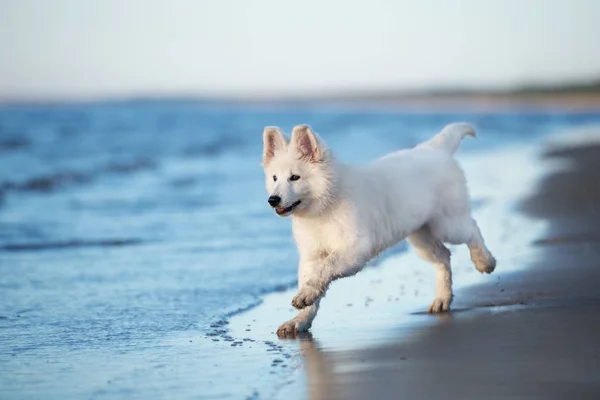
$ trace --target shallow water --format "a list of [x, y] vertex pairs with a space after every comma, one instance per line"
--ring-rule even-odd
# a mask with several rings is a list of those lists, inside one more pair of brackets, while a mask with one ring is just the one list
[[[295, 123], [311, 123], [343, 160], [361, 162], [401, 147], [411, 146], [435, 133], [446, 123], [464, 119], [477, 125], [480, 138], [463, 142], [462, 155], [534, 142], [540, 137], [572, 127], [600, 122], [600, 114], [521, 111], [486, 114], [385, 111], [359, 112], [341, 107], [280, 106], [275, 108], [195, 102], [132, 102], [61, 106], [7, 107], [0, 109], [0, 398], [135, 398], [260, 398], [260, 387], [284, 379], [261, 360], [268, 349], [291, 357], [273, 336], [233, 337], [228, 327], [231, 316], [258, 305], [267, 293], [284, 290], [295, 285], [297, 255], [287, 220], [276, 218], [267, 206], [261, 167], [262, 127], [276, 124], [289, 132]], [[383, 261], [405, 248], [401, 245], [382, 256]], [[474, 206], [486, 201], [474, 192]], [[257, 340], [253, 351], [238, 352], [238, 347], [249, 348]], [[503, 157], [507, 174], [514, 167]]]

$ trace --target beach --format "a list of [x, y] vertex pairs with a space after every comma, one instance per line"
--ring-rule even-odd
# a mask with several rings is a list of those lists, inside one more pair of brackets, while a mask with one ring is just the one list
[[[564, 149], [578, 130], [589, 128], [597, 138], [600, 113], [591, 110], [521, 109], [486, 110], [410, 109], [374, 106], [366, 110], [335, 104], [269, 106], [186, 101], [140, 102], [0, 107], [0, 377], [0, 399], [106, 399], [129, 398], [227, 399], [448, 398], [561, 397], [566, 391], [582, 398], [598, 390], [593, 366], [598, 364], [597, 271], [597, 193], [598, 149], [581, 140], [576, 149]], [[413, 146], [453, 121], [471, 121], [478, 127], [478, 140], [465, 140], [456, 156], [469, 179], [473, 213], [499, 265], [495, 274], [482, 275], [472, 266], [466, 246], [452, 246], [455, 301], [451, 314], [425, 314], [434, 294], [434, 272], [403, 243], [388, 250], [353, 278], [336, 281], [328, 292], [310, 332], [298, 340], [278, 338], [275, 332], [280, 323], [295, 315], [290, 302], [295, 292], [297, 254], [288, 219], [278, 218], [267, 205], [260, 159], [262, 127], [275, 124], [287, 131], [300, 121], [312, 125], [345, 162], [365, 162], [394, 149]], [[548, 137], [562, 133], [566, 139], [551, 146]]]
[[0, 380], [0, 400], [353, 400], [600, 399], [600, 47], [600, 0], [503, 2], [465, 0], [451, 2], [387, 1], [362, 2], [202, 1], [0, 1]]

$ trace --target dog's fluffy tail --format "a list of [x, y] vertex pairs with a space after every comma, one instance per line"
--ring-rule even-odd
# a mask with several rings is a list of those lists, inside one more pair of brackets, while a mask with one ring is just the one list
[[442, 131], [429, 140], [418, 145], [417, 148], [429, 148], [443, 150], [451, 154], [456, 152], [463, 138], [468, 135], [476, 138], [475, 128], [471, 125], [463, 122], [459, 122], [450, 124], [444, 127]]

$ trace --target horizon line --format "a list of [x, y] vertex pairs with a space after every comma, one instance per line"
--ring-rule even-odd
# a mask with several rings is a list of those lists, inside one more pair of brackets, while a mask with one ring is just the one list
[[541, 95], [600, 95], [600, 77], [593, 79], [564, 81], [560, 83], [528, 83], [506, 87], [483, 86], [475, 87], [452, 85], [418, 89], [382, 88], [368, 88], [316, 90], [311, 93], [284, 91], [233, 93], [166, 91], [161, 93], [157, 91], [150, 91], [146, 93], [73, 95], [9, 96], [5, 98], [0, 97], [0, 106], [47, 105], [98, 103], [143, 102], [177, 101], [250, 102], [269, 102], [274, 101], [285, 102], [334, 101], [388, 101], [415, 100], [434, 97], [440, 98], [461, 97], [489, 97]]

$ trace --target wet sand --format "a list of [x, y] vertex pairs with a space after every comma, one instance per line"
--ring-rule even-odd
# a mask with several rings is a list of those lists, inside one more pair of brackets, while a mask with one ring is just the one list
[[301, 343], [307, 374], [308, 393], [311, 399], [476, 399], [483, 398], [596, 399], [600, 396], [600, 144], [580, 147], [565, 147], [549, 149], [543, 158], [568, 162], [570, 169], [548, 174], [533, 195], [521, 201], [520, 210], [532, 216], [550, 222], [546, 234], [533, 243], [522, 243], [538, 250], [536, 260], [523, 271], [503, 273], [500, 258], [498, 280], [462, 290], [454, 305], [454, 312], [439, 316], [434, 327], [423, 329], [411, 340], [399, 338], [375, 349], [327, 352], [320, 350], [319, 344], [309, 338]]

